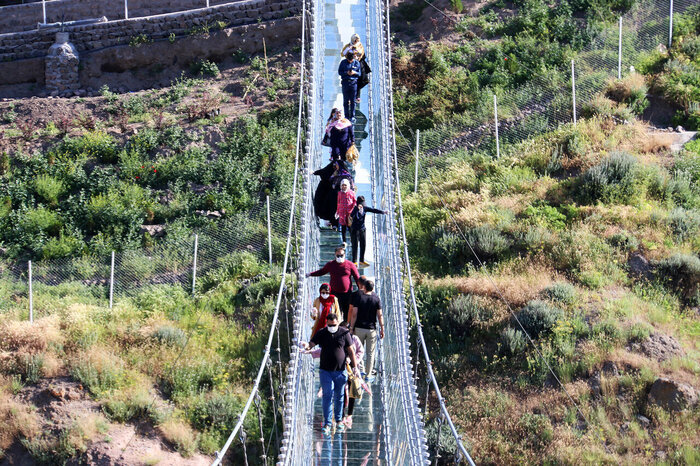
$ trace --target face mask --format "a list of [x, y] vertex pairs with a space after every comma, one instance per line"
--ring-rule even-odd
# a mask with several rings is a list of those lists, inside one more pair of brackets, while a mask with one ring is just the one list
[[336, 333], [338, 331], [339, 325], [334, 325], [336, 326], [327, 326], [328, 331], [332, 334]]
[[321, 293], [321, 297], [324, 299], [327, 299], [329, 296], [329, 294], [327, 293]]
[[345, 257], [343, 256], [339, 257], [336, 257], [336, 262], [341, 264], [345, 261]]

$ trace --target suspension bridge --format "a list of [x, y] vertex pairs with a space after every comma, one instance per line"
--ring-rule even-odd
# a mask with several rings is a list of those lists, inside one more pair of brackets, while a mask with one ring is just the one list
[[[252, 390], [238, 423], [213, 464], [220, 464], [234, 441], [242, 441], [247, 464], [246, 439], [243, 424], [255, 404], [260, 419], [260, 392], [263, 388], [262, 377], [269, 377], [275, 429], [282, 432], [269, 433], [268, 446], [274, 434], [278, 447], [277, 465], [339, 464], [352, 465], [383, 464], [429, 464], [431, 460], [427, 444], [422, 411], [418, 402], [415, 373], [411, 358], [409, 314], [419, 323], [407, 254], [394, 139], [388, 5], [381, 0], [311, 0], [305, 2], [302, 15], [302, 48], [296, 167], [286, 251], [283, 268], [302, 278], [333, 258], [334, 249], [341, 241], [340, 233], [321, 228], [313, 210], [313, 194], [318, 181], [312, 172], [328, 164], [328, 150], [321, 146], [326, 117], [334, 107], [342, 108], [342, 94], [337, 70], [343, 46], [354, 32], [362, 38], [372, 71], [370, 84], [363, 89], [355, 126], [356, 142], [361, 156], [354, 168], [358, 195], [364, 195], [368, 204], [389, 212], [389, 215], [367, 216], [367, 258], [372, 265], [362, 272], [376, 282], [376, 290], [382, 301], [386, 337], [378, 342], [377, 376], [371, 387], [372, 394], [366, 393], [355, 409], [353, 427], [344, 433], [324, 437], [321, 433], [321, 399], [317, 396], [319, 385], [317, 362], [301, 351], [298, 343], [309, 340], [311, 331], [310, 311], [320, 283], [317, 278], [299, 279], [296, 285], [286, 376], [282, 377], [279, 329], [281, 304], [288, 288], [287, 273], [283, 275], [265, 354]], [[440, 420], [457, 440], [459, 460], [473, 463], [451, 420], [433, 373], [421, 330], [417, 324], [419, 353], [426, 359], [426, 372], [440, 406]], [[276, 354], [280, 371], [279, 391], [274, 388], [272, 366], [276, 334]], [[274, 461], [263, 446], [264, 465]], [[265, 445], [263, 424], [260, 420], [261, 442]]]

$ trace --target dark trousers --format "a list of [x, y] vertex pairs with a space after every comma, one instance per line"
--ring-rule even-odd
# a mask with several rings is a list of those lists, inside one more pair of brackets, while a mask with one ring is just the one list
[[351, 229], [352, 258], [352, 262], [357, 262], [358, 256], [358, 242], [359, 244], [359, 258], [362, 263], [365, 259], [366, 239], [366, 230], [357, 230]]
[[347, 241], [347, 231], [349, 228], [345, 225], [341, 225], [341, 230], [342, 242], [346, 243]]
[[348, 314], [352, 291], [345, 293], [335, 293], [339, 303], [339, 307], [342, 314], [342, 320], [348, 321]]
[[350, 119], [355, 118], [355, 108], [357, 92], [357, 82], [353, 83], [343, 83], [342, 86], [343, 99], [343, 103], [345, 118]]

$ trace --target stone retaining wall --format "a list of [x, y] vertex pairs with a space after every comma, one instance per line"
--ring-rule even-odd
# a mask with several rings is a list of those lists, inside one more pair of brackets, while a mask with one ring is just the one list
[[[237, 3], [221, 5], [207, 9], [193, 10], [179, 13], [69, 27], [70, 41], [76, 48], [81, 58], [81, 69], [90, 69], [91, 81], [95, 80], [100, 69], [112, 71], [131, 69], [129, 62], [122, 62], [112, 49], [117, 48], [121, 57], [128, 56], [138, 57], [138, 62], [154, 64], [162, 63], [170, 65], [181, 56], [190, 55], [188, 47], [193, 47], [206, 58], [212, 56], [223, 56], [224, 50], [231, 52], [240, 49], [249, 53], [263, 49], [261, 44], [252, 46], [255, 37], [265, 37], [269, 45], [281, 45], [299, 37], [301, 4], [298, 0], [244, 0]], [[0, 36], [0, 85], [27, 83], [43, 85], [45, 56], [55, 40], [57, 29], [46, 29]], [[84, 74], [81, 70], [81, 82], [84, 82]], [[209, 33], [204, 32], [209, 26]]]
[[[47, 22], [73, 21], [104, 16], [111, 20], [124, 19], [124, 0], [53, 0], [46, 3]], [[0, 34], [32, 30], [37, 28], [37, 23], [43, 22], [42, 2], [36, 2], [0, 7]], [[128, 0], [129, 17], [134, 18], [175, 12], [206, 7], [206, 0]], [[210, 6], [227, 3], [232, 0], [210, 0]]]

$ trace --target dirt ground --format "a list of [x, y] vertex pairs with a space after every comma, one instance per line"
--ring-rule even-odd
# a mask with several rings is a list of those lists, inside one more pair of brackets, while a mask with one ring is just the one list
[[[178, 69], [166, 69], [155, 79], [143, 82], [139, 86], [129, 83], [129, 88], [142, 87], [141, 91], [127, 91], [126, 85], [109, 87], [109, 91], [116, 94], [119, 99], [127, 100], [133, 97], [155, 98], [167, 94], [178, 79], [190, 77], [202, 80], [185, 99], [174, 107], [163, 109], [165, 124], [177, 124], [193, 131], [198, 130], [196, 125], [181, 118], [187, 106], [198, 100], [206, 93], [219, 101], [216, 111], [222, 121], [232, 120], [242, 115], [262, 111], [278, 106], [280, 102], [289, 101], [298, 91], [299, 55], [290, 51], [278, 50], [269, 52], [266, 71], [262, 54], [251, 57], [230, 57], [217, 64], [220, 72], [216, 77], [200, 76]], [[117, 121], [117, 117], [107, 111], [108, 99], [98, 90], [91, 90], [83, 96], [66, 98], [33, 96], [23, 97], [22, 86], [16, 86], [16, 98], [0, 98], [0, 153], [5, 151], [11, 154], [19, 149], [27, 153], [45, 149], [64, 136], [47, 134], [47, 125], [60, 127], [62, 119], [70, 122], [69, 135], [81, 134], [86, 128], [80, 122], [81, 118], [91, 116], [97, 128], [115, 136], [117, 140], [123, 140], [144, 125], [160, 124], [152, 118], [141, 121], [131, 121], [126, 128]], [[282, 79], [285, 84], [283, 88], [276, 88], [272, 98], [269, 92], [275, 79]], [[251, 68], [251, 61], [257, 58], [258, 70]]]

